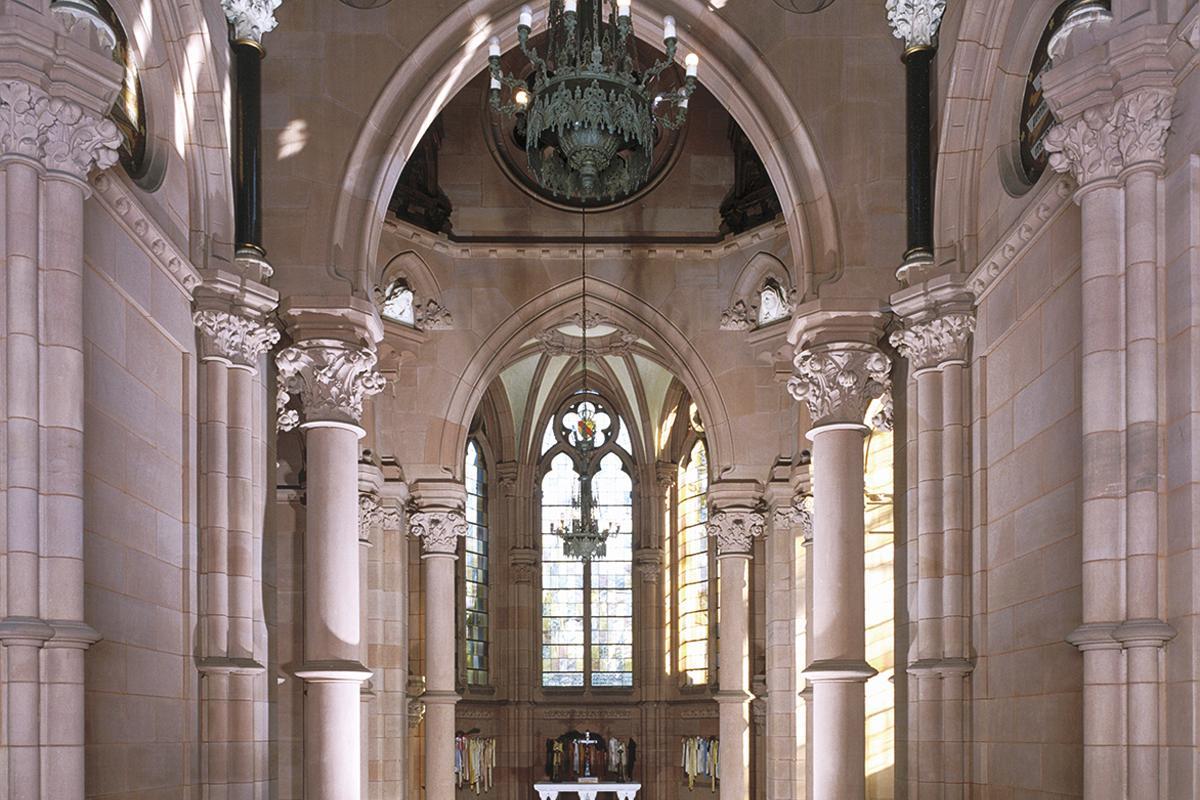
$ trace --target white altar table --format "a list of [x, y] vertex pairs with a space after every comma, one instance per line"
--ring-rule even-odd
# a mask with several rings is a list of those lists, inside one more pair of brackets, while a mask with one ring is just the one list
[[539, 796], [539, 800], [557, 800], [560, 792], [573, 793], [578, 795], [579, 800], [597, 800], [597, 796], [601, 793], [615, 793], [618, 800], [635, 800], [637, 794], [641, 787], [640, 783], [623, 783], [602, 782], [598, 783], [535, 783], [534, 787]]

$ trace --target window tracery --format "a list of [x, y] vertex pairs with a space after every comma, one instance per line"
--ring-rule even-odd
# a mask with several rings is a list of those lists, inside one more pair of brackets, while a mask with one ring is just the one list
[[676, 515], [677, 541], [677, 598], [678, 636], [677, 667], [684, 685], [706, 685], [709, 677], [710, 585], [710, 557], [707, 528], [708, 457], [704, 440], [698, 438], [678, 467]]

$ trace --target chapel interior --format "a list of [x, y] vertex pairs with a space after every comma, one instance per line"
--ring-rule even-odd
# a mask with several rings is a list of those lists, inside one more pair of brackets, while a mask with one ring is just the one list
[[1192, 800], [1200, 795], [1200, 2], [1192, 0], [423, 0], [0, 0], [0, 800]]

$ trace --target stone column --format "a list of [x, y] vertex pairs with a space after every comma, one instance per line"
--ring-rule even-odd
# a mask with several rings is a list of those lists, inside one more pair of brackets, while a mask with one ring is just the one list
[[87, 25], [60, 26], [55, 16], [31, 14], [7, 20], [0, 74], [0, 168], [4, 176], [2, 253], [4, 289], [3, 457], [6, 571], [0, 577], [4, 618], [0, 619], [0, 668], [5, 746], [0, 754], [0, 795], [13, 800], [81, 800], [84, 796], [84, 654], [100, 635], [84, 622], [83, 501], [84, 473], [83, 209], [89, 173], [115, 165], [120, 137], [115, 125], [104, 118], [118, 86], [120, 72], [107, 53], [96, 52]]
[[[276, 361], [284, 390], [300, 396], [304, 420], [301, 425], [307, 444], [307, 516], [304, 563], [304, 662], [295, 674], [306, 682], [304, 726], [305, 742], [305, 793], [307, 800], [361, 800], [360, 690], [370, 673], [361, 663], [361, 649], [358, 476], [358, 440], [364, 433], [359, 424], [364, 398], [383, 389], [383, 379], [374, 369], [379, 320], [353, 307], [337, 309], [332, 305], [321, 309], [284, 308], [283, 317], [289, 321], [296, 344], [280, 352]], [[327, 334], [319, 338], [304, 335], [314, 332]]]
[[[1160, 529], [1158, 509], [1160, 466], [1158, 408], [1158, 185], [1163, 166], [1174, 91], [1169, 85], [1147, 86], [1139, 79], [1132, 91], [1111, 90], [1116, 99], [1083, 94], [1058, 115], [1065, 120], [1046, 135], [1052, 168], [1075, 177], [1082, 217], [1083, 397], [1084, 476], [1083, 507], [1083, 624], [1067, 639], [1084, 653], [1084, 793], [1088, 798], [1158, 797], [1160, 789], [1161, 652], [1175, 631], [1160, 618], [1158, 572]], [[1070, 66], [1050, 96], [1052, 103], [1063, 104], [1081, 87], [1091, 90], [1085, 75], [1076, 83]]]
[[409, 532], [421, 542], [424, 579], [425, 614], [425, 654], [426, 686], [423, 699], [425, 706], [425, 797], [429, 800], [455, 797], [454, 758], [455, 706], [459, 699], [456, 689], [456, 590], [455, 567], [459, 540], [466, 536], [468, 527], [464, 514], [465, 490], [459, 483], [456, 490], [436, 499], [426, 497], [419, 482], [413, 491], [419, 508], [409, 516]]
[[967, 610], [970, 567], [965, 501], [964, 392], [969, 340], [974, 328], [970, 297], [957, 277], [942, 277], [894, 295], [893, 308], [906, 325], [891, 336], [891, 342], [910, 363], [910, 393], [915, 395], [916, 474], [909, 478], [916, 481], [917, 550], [916, 554], [917, 598], [909, 616], [916, 621], [916, 658], [907, 665], [915, 695], [916, 738], [911, 744], [917, 755], [916, 790], [922, 795], [964, 799], [967, 789], [967, 731], [966, 678], [972, 670]]
[[[746, 800], [750, 789], [750, 703], [751, 699], [749, 667], [750, 663], [749, 612], [750, 589], [749, 570], [755, 539], [763, 534], [765, 527], [765, 513], [754, 506], [721, 508], [714, 505], [709, 514], [707, 526], [709, 535], [716, 541], [720, 573], [720, 645], [718, 649], [718, 690], [715, 696], [719, 705], [720, 781], [720, 800]], [[720, 495], [720, 487], [714, 484], [716, 495]], [[710, 487], [710, 499], [715, 492]]]
[[875, 345], [882, 333], [884, 314], [823, 307], [820, 301], [799, 309], [789, 339], [796, 347], [796, 375], [788, 385], [793, 396], [807, 405], [813, 425], [808, 435], [813, 444], [814, 506], [813, 556], [812, 659], [804, 674], [813, 687], [813, 799], [818, 800], [862, 800], [865, 796], [865, 682], [877, 672], [865, 661], [864, 538], [864, 442], [868, 428], [863, 422], [868, 404], [884, 391], [891, 363]]

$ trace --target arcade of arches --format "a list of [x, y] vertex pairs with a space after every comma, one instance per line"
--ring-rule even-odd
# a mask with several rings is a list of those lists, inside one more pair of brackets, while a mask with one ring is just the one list
[[[1200, 795], [1200, 2], [1172, 0], [607, 0], [645, 58], [674, 54], [660, 78], [676, 93], [701, 59], [681, 126], [658, 126], [647, 180], [596, 202], [551, 193], [526, 157], [526, 118], [494, 103], [489, 67], [526, 68], [513, 0], [0, 0], [0, 799], [439, 800], [487, 798], [590, 797], [588, 777], [623, 787], [599, 798], [759, 800], [1187, 800]], [[545, 27], [548, 1], [531, 3], [534, 34]]]

